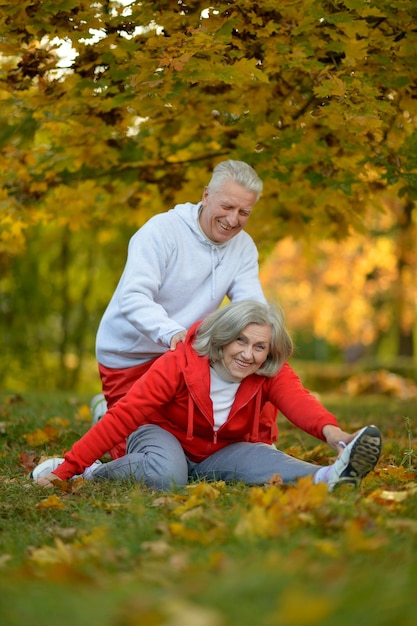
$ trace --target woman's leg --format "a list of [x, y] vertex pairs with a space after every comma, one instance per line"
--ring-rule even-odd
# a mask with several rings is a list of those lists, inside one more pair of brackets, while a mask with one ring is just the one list
[[229, 481], [233, 480], [242, 481], [251, 485], [268, 483], [274, 474], [279, 474], [284, 483], [295, 482], [297, 478], [308, 475], [314, 475], [321, 466], [299, 460], [284, 453], [267, 444], [242, 442], [230, 445], [218, 451], [200, 463], [194, 464], [190, 472], [190, 477], [194, 479], [219, 480]]
[[128, 437], [127, 442], [126, 455], [107, 463], [101, 465], [92, 473], [92, 479], [104, 479], [117, 480], [130, 479], [142, 483], [151, 488], [159, 490], [166, 490], [176, 487], [182, 487], [188, 483], [188, 467], [186, 458], [183, 450], [177, 439], [167, 431], [155, 425], [146, 425], [140, 427]]

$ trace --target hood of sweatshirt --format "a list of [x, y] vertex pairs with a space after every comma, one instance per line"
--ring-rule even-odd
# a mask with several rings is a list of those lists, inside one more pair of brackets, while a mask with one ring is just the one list
[[178, 204], [172, 209], [185, 226], [189, 228], [199, 242], [209, 248], [211, 257], [211, 298], [214, 299], [216, 292], [216, 270], [222, 262], [228, 247], [238, 245], [238, 242], [247, 234], [242, 231], [224, 243], [215, 243], [205, 235], [200, 225], [199, 216], [202, 206], [201, 202], [194, 204], [187, 202], [184, 204]]
[[176, 205], [173, 210], [177, 216], [194, 235], [198, 241], [205, 245], [210, 249], [212, 270], [211, 275], [211, 296], [213, 300], [216, 293], [216, 268], [221, 264], [226, 250], [231, 244], [233, 239], [220, 244], [215, 243], [207, 237], [201, 228], [199, 221], [199, 214], [202, 206], [201, 202], [197, 204], [187, 203]]

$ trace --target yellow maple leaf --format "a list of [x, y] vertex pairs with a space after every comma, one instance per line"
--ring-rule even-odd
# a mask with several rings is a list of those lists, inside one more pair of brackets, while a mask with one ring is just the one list
[[36, 431], [23, 435], [25, 439], [30, 446], [37, 447], [41, 446], [48, 442], [55, 441], [59, 436], [59, 431], [50, 424], [46, 424], [43, 429], [38, 428]]
[[74, 553], [72, 547], [66, 544], [57, 537], [55, 540], [55, 546], [44, 546], [33, 550], [28, 559], [40, 565], [51, 565], [60, 563], [71, 564], [74, 560]]
[[65, 509], [66, 507], [58, 496], [54, 494], [52, 494], [37, 504], [36, 507], [40, 509], [44, 508], [61, 509]]
[[86, 404], [84, 404], [79, 407], [77, 412], [75, 415], [75, 419], [78, 421], [82, 421], [91, 422], [92, 417], [90, 407]]
[[70, 422], [67, 418], [59, 417], [61, 416], [57, 416], [52, 418], [48, 422], [59, 428], [67, 428], [70, 426]]
[[43, 445], [49, 441], [48, 436], [45, 431], [41, 429], [37, 429], [36, 431], [24, 435], [24, 438], [31, 447], [38, 447]]

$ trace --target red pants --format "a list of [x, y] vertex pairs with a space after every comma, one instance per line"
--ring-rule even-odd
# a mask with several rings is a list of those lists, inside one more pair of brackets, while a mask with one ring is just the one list
[[[156, 359], [153, 359], [140, 365], [122, 369], [112, 369], [99, 364], [99, 372], [102, 383], [102, 388], [107, 404], [108, 408], [110, 408], [129, 391], [131, 387], [142, 375], [146, 373]], [[126, 449], [126, 444], [123, 442], [115, 446], [110, 452], [111, 457], [114, 459], [124, 456]]]

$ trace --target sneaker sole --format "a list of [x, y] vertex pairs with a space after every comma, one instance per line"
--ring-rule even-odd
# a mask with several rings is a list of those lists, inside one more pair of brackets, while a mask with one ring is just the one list
[[352, 449], [348, 465], [340, 476], [338, 482], [345, 483], [351, 483], [356, 484], [375, 468], [380, 456], [382, 445], [380, 430], [374, 426], [368, 426], [358, 438]]

